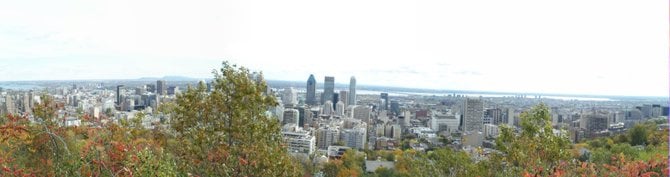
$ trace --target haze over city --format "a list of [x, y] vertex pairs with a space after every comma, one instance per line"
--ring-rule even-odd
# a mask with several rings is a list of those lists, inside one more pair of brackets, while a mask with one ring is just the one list
[[138, 2], [132, 1], [98, 2], [78, 1], [46, 2], [23, 1], [5, 2], [0, 11], [0, 81], [35, 80], [127, 79], [173, 75], [210, 79], [212, 69], [218, 68], [223, 59], [263, 72], [268, 80], [304, 81], [312, 73], [320, 80], [325, 76], [335, 76], [335, 83], [347, 83], [350, 76], [356, 76], [360, 84], [419, 88], [492, 91], [649, 96], [668, 96], [668, 50], [667, 2], [648, 2], [572, 1], [558, 3], [527, 1], [506, 2], [374, 1], [349, 1], [327, 2], [297, 1], [202, 1], [195, 2], [149, 1]]

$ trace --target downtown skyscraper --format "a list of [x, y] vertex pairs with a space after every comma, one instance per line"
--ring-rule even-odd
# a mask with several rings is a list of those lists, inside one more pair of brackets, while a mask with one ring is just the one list
[[311, 105], [315, 105], [317, 104], [316, 95], [316, 84], [317, 84], [313, 74], [310, 74], [310, 75], [307, 81], [306, 89], [306, 104]]
[[332, 102], [333, 101], [334, 89], [334, 77], [330, 76], [326, 76], [324, 80], [324, 92], [322, 96], [321, 103], [322, 104], [329, 100]]
[[472, 99], [468, 98], [464, 100], [463, 109], [463, 131], [468, 132], [479, 132], [483, 130], [483, 121], [482, 119], [484, 115], [483, 107], [483, 103], [482, 100], [478, 99]]
[[157, 82], [156, 89], [156, 93], [159, 95], [167, 95], [167, 84], [165, 80], [158, 80]]
[[350, 79], [348, 101], [348, 105], [355, 105], [357, 104], [356, 97], [356, 79], [353, 75]]

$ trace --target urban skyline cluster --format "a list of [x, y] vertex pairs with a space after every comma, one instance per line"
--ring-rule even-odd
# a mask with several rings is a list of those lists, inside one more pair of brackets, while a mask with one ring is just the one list
[[[475, 97], [453, 93], [447, 96], [391, 96], [387, 93], [359, 95], [352, 100], [352, 94], [357, 90], [355, 76], [350, 77], [349, 89], [334, 90], [335, 77], [324, 76], [322, 93], [316, 90], [317, 80], [311, 74], [306, 81], [304, 92], [298, 94], [293, 86], [287, 86], [273, 89], [281, 99], [280, 105], [271, 112], [284, 124], [283, 132], [292, 152], [307, 155], [320, 152], [331, 155], [347, 149], [369, 150], [391, 150], [399, 148], [404, 136], [412, 136], [428, 139], [427, 143], [410, 144], [411, 148], [422, 150], [438, 146], [449, 147], [470, 152], [482, 147], [487, 151], [493, 151], [493, 139], [499, 135], [499, 126], [519, 127], [521, 113], [532, 106], [543, 102], [550, 106], [552, 127], [555, 134], [568, 137], [574, 143], [587, 139], [619, 134], [636, 124], [650, 120], [659, 120], [668, 115], [668, 104], [662, 101], [633, 101], [629, 100], [603, 101], [589, 101], [552, 99], [537, 95], [530, 97], [526, 95], [517, 95], [509, 97]], [[451, 144], [444, 144], [439, 137], [450, 139]]]

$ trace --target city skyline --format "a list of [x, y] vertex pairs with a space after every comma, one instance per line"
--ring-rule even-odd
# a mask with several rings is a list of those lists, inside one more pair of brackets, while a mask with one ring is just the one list
[[[526, 1], [500, 2], [492, 1], [486, 5], [469, 2], [429, 2], [343, 1], [336, 3], [295, 1], [287, 2], [264, 1], [265, 7], [246, 1], [209, 2], [205, 1], [184, 3], [159, 1], [137, 3], [129, 1], [107, 2], [41, 2], [39, 7], [32, 1], [8, 2], [0, 10], [0, 65], [0, 81], [43, 80], [131, 79], [175, 75], [199, 78], [211, 78], [211, 73], [224, 59], [264, 73], [267, 80], [303, 81], [313, 73], [321, 85], [323, 76], [334, 76], [338, 82], [346, 84], [347, 77], [356, 76], [358, 84], [449, 90], [483, 90], [487, 91], [647, 96], [668, 96], [668, 50], [667, 2], [598, 2], [564, 1], [560, 3], [546, 3]], [[530, 3], [534, 9], [519, 5]]]

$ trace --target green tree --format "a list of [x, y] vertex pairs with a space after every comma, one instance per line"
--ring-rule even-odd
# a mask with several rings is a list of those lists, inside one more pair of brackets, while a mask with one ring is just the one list
[[647, 138], [649, 134], [648, 127], [643, 124], [635, 124], [628, 132], [630, 139], [630, 143], [632, 146], [641, 145], [645, 145], [649, 142], [647, 142]]
[[[531, 169], [539, 167], [544, 168], [549, 168], [563, 161], [567, 161], [570, 156], [568, 149], [571, 147], [569, 141], [566, 136], [555, 135], [552, 128], [549, 109], [545, 104], [541, 103], [520, 115], [521, 121], [520, 126], [521, 130], [519, 134], [515, 134], [511, 128], [506, 126], [501, 126], [501, 133], [498, 139], [496, 139], [496, 148], [502, 152], [501, 163], [508, 164], [525, 169]], [[497, 165], [491, 165], [493, 168]]]
[[280, 130], [280, 125], [277, 119], [267, 116], [266, 112], [269, 108], [277, 105], [275, 98], [270, 95], [265, 95], [267, 86], [260, 73], [252, 73], [246, 68], [223, 62], [222, 67], [219, 71], [213, 71], [214, 77], [212, 93], [207, 93], [205, 84], [201, 82], [195, 87], [188, 86], [187, 91], [177, 96], [176, 103], [172, 110], [171, 126], [176, 133], [176, 141], [171, 144], [177, 155], [183, 170], [191, 174], [205, 176], [300, 176], [302, 171], [297, 163], [287, 153]]

